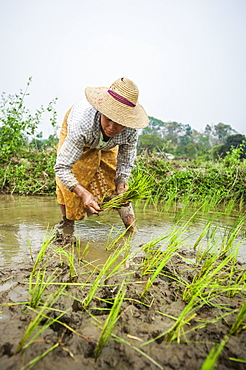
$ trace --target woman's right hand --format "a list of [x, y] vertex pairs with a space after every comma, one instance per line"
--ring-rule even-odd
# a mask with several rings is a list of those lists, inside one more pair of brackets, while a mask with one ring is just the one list
[[84, 205], [84, 206], [86, 209], [88, 211], [93, 214], [98, 214], [100, 210], [100, 208], [98, 204], [91, 193], [87, 190], [81, 185], [78, 184], [73, 190], [78, 196], [82, 198]]

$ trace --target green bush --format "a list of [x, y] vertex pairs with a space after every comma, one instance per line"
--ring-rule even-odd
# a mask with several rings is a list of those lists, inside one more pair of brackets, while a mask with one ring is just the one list
[[31, 82], [31, 78], [29, 78], [26, 89], [23, 93], [21, 89], [19, 94], [6, 95], [5, 91], [1, 96], [0, 107], [0, 158], [2, 162], [7, 162], [14, 156], [21, 157], [27, 149], [33, 147], [33, 145], [42, 135], [37, 133], [37, 129], [45, 112], [48, 112], [50, 116], [49, 120], [55, 131], [57, 128], [56, 118], [57, 114], [54, 107], [56, 99], [51, 101], [45, 109], [42, 105], [33, 115], [28, 108], [24, 104], [25, 97], [29, 95], [27, 92]]

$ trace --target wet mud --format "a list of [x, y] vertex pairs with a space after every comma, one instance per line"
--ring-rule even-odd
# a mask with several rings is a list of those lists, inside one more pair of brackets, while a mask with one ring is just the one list
[[[68, 283], [64, 292], [51, 309], [45, 315], [52, 318], [58, 317], [63, 312], [59, 320], [48, 327], [25, 349], [17, 353], [19, 342], [40, 308], [33, 311], [28, 308], [28, 281], [34, 265], [29, 263], [4, 270], [0, 273], [0, 301], [1, 305], [0, 322], [1, 331], [0, 342], [0, 369], [9, 370], [30, 369], [32, 361], [56, 345], [57, 346], [33, 366], [34, 369], [57, 369], [61, 370], [100, 369], [138, 370], [143, 369], [200, 369], [211, 348], [215, 343], [219, 343], [228, 332], [245, 298], [244, 291], [231, 298], [221, 295], [215, 305], [204, 305], [196, 310], [195, 315], [181, 331], [179, 337], [169, 343], [164, 333], [174, 325], [174, 318], [178, 318], [186, 304], [182, 298], [182, 283], [176, 281], [172, 278], [177, 275], [190, 282], [195, 272], [191, 263], [176, 255], [165, 267], [165, 274], [158, 275], [145, 297], [141, 297], [147, 278], [140, 275], [139, 267], [142, 257], [137, 257], [125, 270], [123, 275], [110, 277], [98, 290], [86, 310], [81, 305], [89, 290], [89, 285], [79, 286], [89, 281], [88, 268], [84, 263], [77, 263], [77, 275], [71, 278], [69, 266], [58, 259], [52, 259], [45, 264], [46, 274], [56, 271], [56, 284], [48, 286], [45, 295], [51, 294], [59, 288], [58, 283]], [[116, 337], [111, 336], [96, 361], [93, 355], [94, 349], [100, 337], [101, 328], [106, 320], [120, 284], [125, 277], [127, 282], [127, 288], [117, 324], [113, 332]], [[246, 330], [242, 330], [236, 335], [230, 337], [217, 362], [216, 369], [246, 369], [246, 364], [231, 359], [246, 359]], [[38, 326], [43, 327], [48, 320], [44, 317]], [[230, 311], [232, 313], [222, 319], [214, 320]], [[246, 268], [242, 264], [238, 264], [239, 269]], [[142, 345], [153, 339], [151, 343]], [[182, 330], [187, 331], [184, 336]]]

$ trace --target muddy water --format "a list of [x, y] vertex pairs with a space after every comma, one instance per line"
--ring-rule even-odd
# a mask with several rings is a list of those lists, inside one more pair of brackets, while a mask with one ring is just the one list
[[[0, 224], [0, 268], [14, 265], [35, 257], [40, 248], [45, 235], [49, 229], [53, 228], [60, 220], [61, 218], [55, 197], [32, 197], [4, 195], [0, 195], [0, 211], [1, 215]], [[76, 222], [75, 229], [75, 235], [81, 242], [81, 250], [89, 243], [89, 251], [87, 255], [87, 259], [92, 260], [105, 260], [110, 252], [105, 250], [105, 246], [113, 240], [117, 234], [123, 231], [124, 229], [121, 219], [116, 211], [102, 212], [99, 216], [93, 216], [85, 220]], [[138, 228], [138, 232], [133, 238], [132, 245], [136, 247], [166, 233], [174, 227], [179, 216], [180, 209], [161, 213], [150, 207], [144, 210], [141, 205], [135, 208]], [[187, 228], [182, 236], [182, 246], [189, 249], [194, 243], [200, 234], [211, 215], [206, 216], [197, 214], [193, 223]], [[212, 220], [213, 229], [216, 229], [218, 240], [222, 239], [228, 230], [235, 222], [237, 215], [231, 216], [224, 216], [220, 214], [212, 214], [213, 222]], [[244, 230], [238, 241], [241, 244], [239, 252], [239, 259], [245, 261], [246, 259], [246, 241], [242, 238], [245, 235], [246, 225], [244, 225]]]

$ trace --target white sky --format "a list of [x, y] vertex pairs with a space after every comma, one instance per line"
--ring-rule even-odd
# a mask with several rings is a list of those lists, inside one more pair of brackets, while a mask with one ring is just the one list
[[[175, 121], [186, 124], [199, 131], [204, 130], [206, 124], [216, 124], [220, 122], [231, 125], [238, 132], [246, 134], [246, 0], [5, 0], [0, 0], [0, 92], [18, 93], [20, 89], [24, 90], [29, 77], [33, 77], [26, 104], [31, 110], [38, 109], [42, 105], [46, 106], [54, 97], [58, 97], [57, 109], [59, 124], [70, 106], [84, 97], [84, 87], [89, 86], [108, 86], [116, 79], [123, 76], [130, 78], [138, 85], [140, 92], [139, 100], [149, 115], [164, 121]], [[47, 120], [40, 128], [45, 137], [53, 131]]]

